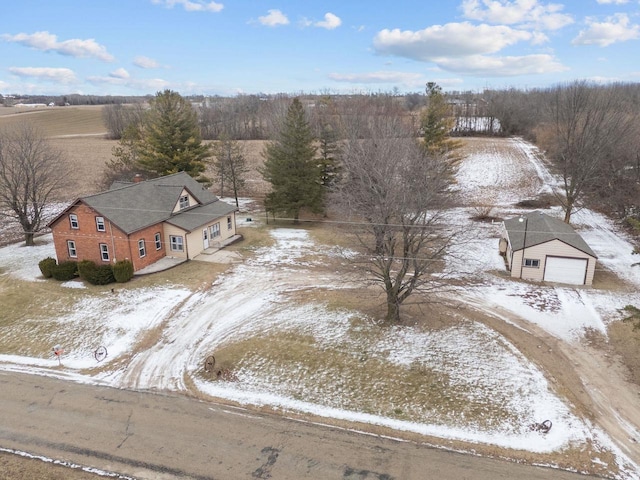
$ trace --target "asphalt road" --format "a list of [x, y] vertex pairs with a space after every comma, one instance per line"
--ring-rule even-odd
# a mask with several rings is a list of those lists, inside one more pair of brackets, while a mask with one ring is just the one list
[[290, 479], [399, 480], [424, 479], [455, 480], [476, 479], [480, 480], [511, 479], [525, 480], [552, 479], [585, 479], [580, 475], [545, 468], [525, 466], [509, 462], [444, 451], [421, 445], [264, 414], [184, 397], [79, 384], [42, 376], [0, 372], [0, 446], [142, 479], [164, 479], [183, 478], [233, 480], [238, 479]]

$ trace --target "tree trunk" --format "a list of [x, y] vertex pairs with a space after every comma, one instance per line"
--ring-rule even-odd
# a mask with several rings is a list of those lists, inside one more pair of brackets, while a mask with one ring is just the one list
[[388, 293], [387, 298], [387, 313], [385, 319], [388, 323], [396, 324], [400, 322], [400, 306], [397, 301], [397, 298], [393, 298], [393, 295]]
[[34, 238], [34, 234], [25, 232], [25, 246], [33, 246], [35, 245]]

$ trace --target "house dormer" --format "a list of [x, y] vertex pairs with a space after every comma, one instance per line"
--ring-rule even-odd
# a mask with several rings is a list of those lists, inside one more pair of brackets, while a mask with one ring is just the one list
[[187, 189], [183, 189], [179, 196], [178, 201], [175, 206], [172, 213], [176, 213], [195, 206], [199, 204], [197, 200], [191, 195]]

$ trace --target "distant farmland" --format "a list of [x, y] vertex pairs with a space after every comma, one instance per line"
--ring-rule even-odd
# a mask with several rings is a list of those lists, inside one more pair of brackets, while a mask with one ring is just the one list
[[73, 107], [0, 107], [0, 128], [25, 121], [32, 123], [48, 137], [78, 135], [105, 135], [107, 130], [102, 119], [102, 106], [75, 106]]
[[[96, 193], [103, 188], [99, 185], [103, 175], [106, 162], [112, 158], [112, 148], [118, 145], [118, 141], [106, 139], [107, 130], [102, 119], [102, 106], [71, 106], [67, 107], [0, 107], [0, 129], [26, 121], [37, 127], [48, 139], [52, 146], [62, 151], [72, 166], [71, 185], [62, 201], [71, 201], [80, 196]], [[266, 141], [258, 140], [241, 141], [250, 171], [246, 177], [246, 187], [241, 191], [241, 195], [261, 198], [269, 188], [256, 169], [263, 163], [262, 153]], [[204, 174], [211, 178], [216, 178], [210, 164]], [[220, 194], [217, 183], [212, 188], [215, 194]], [[228, 195], [232, 192], [227, 188], [224, 193]]]

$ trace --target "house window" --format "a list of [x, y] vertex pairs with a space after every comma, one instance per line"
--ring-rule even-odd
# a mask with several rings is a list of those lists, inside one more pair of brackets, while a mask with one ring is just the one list
[[535, 268], [539, 268], [540, 260], [538, 259], [525, 259], [525, 261], [524, 266], [527, 267]]
[[138, 246], [140, 259], [146, 256], [145, 241], [142, 239], [138, 241]]
[[218, 236], [220, 236], [220, 223], [217, 223], [211, 226], [211, 237], [214, 238]]
[[102, 217], [98, 216], [97, 218], [96, 216], [96, 223], [97, 231], [103, 232], [106, 231], [104, 219], [104, 217]]
[[100, 248], [101, 259], [104, 261], [109, 261], [109, 256], [108, 245], [106, 244], [99, 244]]
[[70, 214], [69, 217], [71, 229], [79, 229], [78, 217], [74, 214]]
[[181, 252], [184, 251], [183, 237], [181, 236], [170, 236], [170, 247], [171, 251], [177, 251]]
[[229, 216], [227, 218], [227, 224], [228, 230], [231, 230], [232, 228], [232, 218], [233, 217]]
[[180, 209], [184, 209], [188, 207], [189, 207], [189, 196], [187, 195], [182, 195], [179, 200], [179, 205]]
[[77, 258], [77, 253], [75, 241], [69, 240], [67, 243], [68, 253], [69, 257], [73, 258]]
[[155, 236], [155, 246], [156, 250], [160, 250], [162, 248], [161, 239], [161, 235], [160, 233], [156, 233]]

